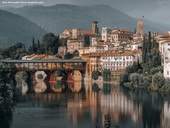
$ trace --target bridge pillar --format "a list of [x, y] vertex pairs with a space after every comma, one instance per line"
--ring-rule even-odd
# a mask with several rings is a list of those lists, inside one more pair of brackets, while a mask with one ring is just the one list
[[60, 80], [64, 81], [68, 81], [73, 82], [74, 81], [72, 77], [71, 76], [72, 70], [68, 71], [62, 71], [62, 72], [64, 75], [62, 79]]
[[35, 80], [34, 75], [35, 72], [33, 71], [26, 71], [27, 75], [27, 79], [25, 81], [28, 85], [28, 89], [27, 93], [35, 93], [34, 89], [33, 88], [33, 81]]
[[50, 82], [54, 81], [52, 82], [56, 81], [53, 76], [53, 75], [55, 71], [45, 71], [46, 75], [47, 75], [45, 79], [47, 81], [52, 81]]

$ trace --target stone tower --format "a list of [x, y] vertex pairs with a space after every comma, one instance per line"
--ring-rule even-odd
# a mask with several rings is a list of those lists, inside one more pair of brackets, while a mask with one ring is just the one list
[[93, 21], [92, 26], [92, 32], [98, 34], [98, 21]]
[[141, 20], [140, 19], [137, 23], [137, 34], [143, 35], [143, 21]]

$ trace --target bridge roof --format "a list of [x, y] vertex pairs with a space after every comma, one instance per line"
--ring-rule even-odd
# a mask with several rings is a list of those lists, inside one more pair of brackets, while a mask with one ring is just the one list
[[51, 60], [0, 60], [0, 63], [85, 63], [86, 61], [85, 60], [75, 59], [62, 59], [56, 60], [58, 59], [55, 59]]

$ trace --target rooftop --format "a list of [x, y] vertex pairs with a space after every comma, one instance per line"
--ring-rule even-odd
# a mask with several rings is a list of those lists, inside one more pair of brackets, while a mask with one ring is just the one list
[[74, 60], [70, 59], [64, 59], [56, 60], [58, 59], [55, 59], [51, 60], [0, 60], [0, 63], [82, 63], [87, 62], [85, 60], [75, 59]]

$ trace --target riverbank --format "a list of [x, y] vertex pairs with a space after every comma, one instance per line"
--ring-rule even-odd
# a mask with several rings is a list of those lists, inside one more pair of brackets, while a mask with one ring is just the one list
[[120, 80], [120, 85], [121, 85], [130, 89], [143, 88], [148, 90], [157, 92], [165, 94], [170, 95], [170, 79], [165, 79], [163, 76], [163, 72], [162, 67], [155, 67], [151, 69], [147, 72], [144, 71], [144, 66], [146, 65], [140, 65], [138, 68], [137, 65], [133, 65], [129, 67], [128, 67], [125, 72], [121, 75]]

